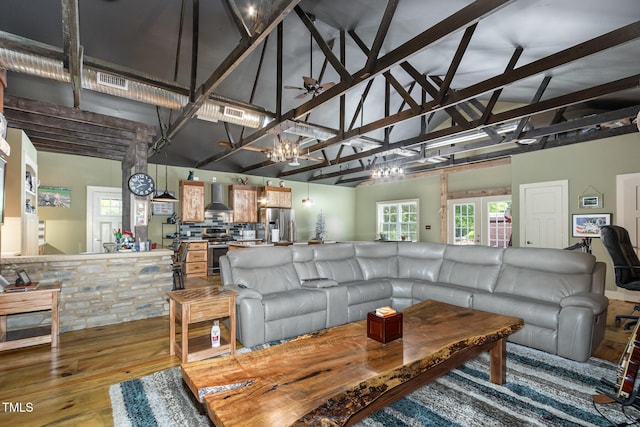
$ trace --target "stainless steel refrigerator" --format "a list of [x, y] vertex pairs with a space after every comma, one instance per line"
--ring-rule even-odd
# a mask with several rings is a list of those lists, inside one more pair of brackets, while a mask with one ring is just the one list
[[265, 241], [269, 243], [282, 242], [295, 242], [296, 237], [295, 224], [295, 212], [293, 209], [273, 208], [260, 208], [259, 213], [259, 220], [261, 225], [264, 229], [265, 237]]

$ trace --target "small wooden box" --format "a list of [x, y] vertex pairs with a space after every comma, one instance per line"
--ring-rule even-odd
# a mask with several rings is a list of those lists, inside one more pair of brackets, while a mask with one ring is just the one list
[[367, 337], [378, 341], [384, 344], [403, 337], [403, 318], [402, 313], [397, 313], [394, 315], [386, 317], [379, 317], [373, 312], [369, 312], [367, 316]]

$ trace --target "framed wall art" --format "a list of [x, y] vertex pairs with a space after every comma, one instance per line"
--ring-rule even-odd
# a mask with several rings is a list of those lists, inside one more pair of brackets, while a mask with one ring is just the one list
[[611, 224], [611, 213], [600, 213], [598, 214], [576, 214], [572, 215], [572, 237], [600, 237], [600, 227]]
[[603, 208], [603, 194], [594, 187], [589, 185], [585, 191], [579, 196], [579, 204], [580, 208]]

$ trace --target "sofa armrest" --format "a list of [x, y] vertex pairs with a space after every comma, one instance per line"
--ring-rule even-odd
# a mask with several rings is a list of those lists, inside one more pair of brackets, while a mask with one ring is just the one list
[[599, 294], [605, 294], [605, 287], [606, 263], [599, 261], [595, 263], [593, 272], [592, 277], [592, 281], [591, 292]]
[[301, 286], [305, 288], [323, 288], [334, 287], [339, 285], [337, 281], [331, 279], [323, 278], [315, 278], [313, 279], [306, 279], [302, 280]]
[[594, 314], [600, 314], [607, 310], [609, 303], [608, 298], [603, 295], [587, 292], [582, 292], [564, 298], [560, 301], [560, 305], [562, 308], [574, 306], [583, 307], [592, 309]]
[[252, 288], [248, 288], [240, 285], [230, 284], [232, 285], [225, 285], [224, 287], [231, 290], [235, 291], [238, 295], [236, 298], [236, 303], [243, 299], [255, 299], [262, 300], [263, 294], [257, 290]]

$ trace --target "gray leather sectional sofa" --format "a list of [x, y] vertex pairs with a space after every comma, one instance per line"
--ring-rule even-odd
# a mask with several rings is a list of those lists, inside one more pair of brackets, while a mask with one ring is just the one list
[[245, 346], [253, 346], [363, 319], [377, 307], [388, 305], [400, 310], [420, 301], [430, 299], [470, 308], [519, 317], [525, 321], [525, 328], [510, 336], [510, 341], [579, 361], [588, 359], [603, 338], [608, 305], [608, 300], [604, 295], [605, 264], [586, 253], [549, 249], [521, 248], [495, 248], [483, 246], [458, 246], [434, 243], [388, 242], [355, 242], [318, 245], [300, 245], [243, 249], [231, 251], [220, 260], [223, 285], [238, 292], [237, 305], [237, 338]]

